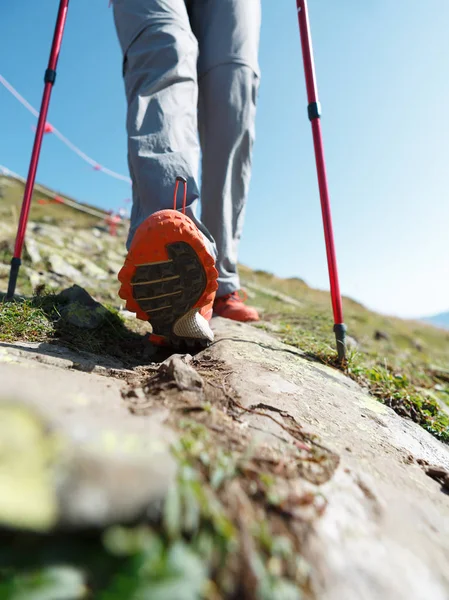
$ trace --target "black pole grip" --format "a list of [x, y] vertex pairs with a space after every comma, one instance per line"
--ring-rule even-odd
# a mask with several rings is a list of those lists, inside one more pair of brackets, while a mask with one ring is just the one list
[[345, 324], [335, 324], [333, 329], [335, 334], [337, 346], [338, 358], [340, 363], [346, 361], [346, 334], [347, 328]]
[[309, 104], [307, 109], [308, 111], [308, 116], [310, 121], [312, 121], [321, 117], [321, 106], [320, 102], [316, 101]]
[[11, 261], [11, 265], [9, 277], [8, 288], [6, 298], [7, 300], [11, 300], [15, 293], [16, 287], [19, 271], [21, 264], [21, 259], [19, 258], [13, 257]]
[[57, 72], [56, 74], [56, 70], [48, 68], [47, 68], [45, 72], [44, 81], [46, 84], [49, 83], [53, 85], [55, 83]]

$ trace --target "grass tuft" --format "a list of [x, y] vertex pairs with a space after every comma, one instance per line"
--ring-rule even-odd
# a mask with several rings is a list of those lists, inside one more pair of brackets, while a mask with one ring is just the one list
[[103, 316], [100, 324], [94, 329], [89, 329], [78, 327], [72, 324], [63, 316], [66, 302], [60, 299], [57, 295], [47, 294], [41, 290], [38, 295], [28, 298], [16, 299], [10, 302], [5, 300], [0, 302], [0, 341], [7, 342], [21, 341], [59, 343], [74, 350], [87, 352], [119, 358], [128, 364], [138, 361], [144, 356], [147, 346], [143, 323], [140, 332], [129, 329], [115, 308], [108, 306], [102, 312]]
[[19, 341], [39, 342], [47, 340], [54, 332], [54, 323], [44, 308], [44, 304], [38, 299], [9, 302], [4, 301], [0, 303], [0, 341], [7, 342]]

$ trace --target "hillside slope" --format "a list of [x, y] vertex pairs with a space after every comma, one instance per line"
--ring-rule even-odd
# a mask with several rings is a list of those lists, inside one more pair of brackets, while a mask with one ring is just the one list
[[[414, 419], [439, 438], [449, 441], [449, 421], [447, 415], [449, 400], [449, 332], [415, 321], [408, 321], [377, 314], [349, 298], [343, 298], [344, 312], [350, 338], [350, 359], [345, 368], [348, 375], [364, 385], [379, 399], [395, 409], [398, 413]], [[32, 210], [18, 292], [29, 295], [36, 286], [45, 286], [48, 291], [56, 292], [74, 283], [83, 287], [98, 300], [119, 308], [117, 275], [125, 255], [126, 222], [121, 226], [116, 237], [109, 236], [103, 220], [59, 204], [38, 205], [35, 201]], [[261, 311], [263, 320], [260, 326], [275, 332], [284, 342], [301, 349], [318, 360], [335, 366], [334, 337], [329, 293], [313, 289], [299, 278], [281, 279], [271, 274], [241, 266], [242, 285], [247, 289], [250, 299]], [[23, 190], [22, 183], [9, 179], [0, 200], [0, 286], [5, 290], [16, 225], [13, 221]], [[0, 339], [8, 334], [0, 331]]]
[[445, 329], [449, 329], [449, 312], [443, 312], [445, 313], [441, 313], [428, 317], [424, 318], [423, 321], [427, 322], [437, 327], [443, 328]]
[[[448, 359], [449, 333], [427, 325], [380, 316], [349, 299], [344, 299], [351, 349], [347, 365], [336, 365], [329, 294], [312, 289], [299, 279], [286, 280], [241, 266], [243, 285], [264, 318], [255, 326], [213, 318], [216, 343], [195, 355], [172, 355], [169, 349], [152, 348], [146, 337], [151, 328], [123, 309], [117, 296], [117, 272], [123, 261], [126, 226], [112, 237], [100, 217], [82, 223], [73, 207], [42, 203], [30, 223], [16, 301], [0, 303], [0, 596], [4, 600], [30, 598], [78, 600], [349, 600], [446, 600], [449, 593], [449, 539], [447, 535], [449, 478]], [[5, 290], [16, 224], [13, 215], [20, 189], [10, 181], [0, 202], [0, 292]]]

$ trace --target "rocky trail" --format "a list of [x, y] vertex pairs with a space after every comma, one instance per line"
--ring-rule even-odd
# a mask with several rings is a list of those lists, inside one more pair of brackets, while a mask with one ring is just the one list
[[[281, 280], [268, 273], [240, 269], [252, 302], [259, 307], [265, 319], [254, 326], [214, 318], [215, 343], [196, 355], [176, 355], [150, 347], [146, 339], [149, 330], [118, 305], [116, 273], [123, 262], [125, 227], [114, 238], [99, 220], [59, 206], [33, 204], [16, 303], [0, 302], [0, 600], [449, 600], [449, 444], [449, 368], [449, 334], [427, 326], [376, 315], [350, 299], [344, 301], [352, 338], [350, 360], [344, 373], [333, 366], [328, 296], [296, 278]], [[0, 210], [0, 291], [5, 289], [20, 191], [14, 179], [3, 177]]]
[[[113, 360], [44, 343], [4, 343], [0, 345], [1, 414], [1, 477], [0, 520], [9, 527], [2, 535], [20, 545], [20, 537], [33, 530], [48, 544], [55, 532], [65, 532], [66, 542], [86, 531], [98, 531], [116, 524], [150, 523], [159, 531], [161, 518], [169, 539], [186, 539], [214, 517], [176, 497], [176, 481], [186, 477], [185, 468], [192, 469], [191, 478], [202, 485], [207, 499], [228, 523], [230, 540], [238, 541], [239, 549], [226, 553], [234, 579], [228, 592], [239, 598], [338, 598], [444, 599], [449, 597], [449, 498], [443, 475], [449, 468], [449, 449], [423, 430], [372, 399], [359, 386], [334, 369], [316, 363], [257, 328], [216, 319], [214, 325], [217, 341], [195, 357], [175, 355], [164, 361], [130, 369]], [[253, 529], [265, 522], [273, 539], [282, 539], [289, 552], [261, 550]], [[201, 586], [185, 593], [180, 585], [160, 598], [201, 598]], [[267, 572], [285, 585], [285, 592], [260, 590]], [[435, 466], [442, 470], [443, 479], [435, 480]]]

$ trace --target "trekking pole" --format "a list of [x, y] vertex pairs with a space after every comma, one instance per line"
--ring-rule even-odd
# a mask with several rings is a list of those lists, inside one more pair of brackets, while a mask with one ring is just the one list
[[315, 154], [325, 239], [334, 319], [334, 330], [336, 338], [338, 357], [341, 363], [346, 359], [346, 327], [344, 323], [334, 239], [330, 203], [320, 119], [321, 113], [321, 106], [319, 102], [316, 80], [307, 4], [307, 0], [297, 0], [297, 7], [305, 75], [308, 101], [308, 115], [311, 122]]
[[60, 0], [54, 35], [50, 55], [48, 66], [44, 79], [45, 84], [30, 162], [16, 237], [13, 257], [11, 261], [8, 288], [6, 298], [11, 299], [14, 295], [21, 262], [21, 258], [30, 208], [42, 143], [44, 133], [52, 89], [56, 78], [56, 71], [62, 40], [67, 15], [69, 0]]

